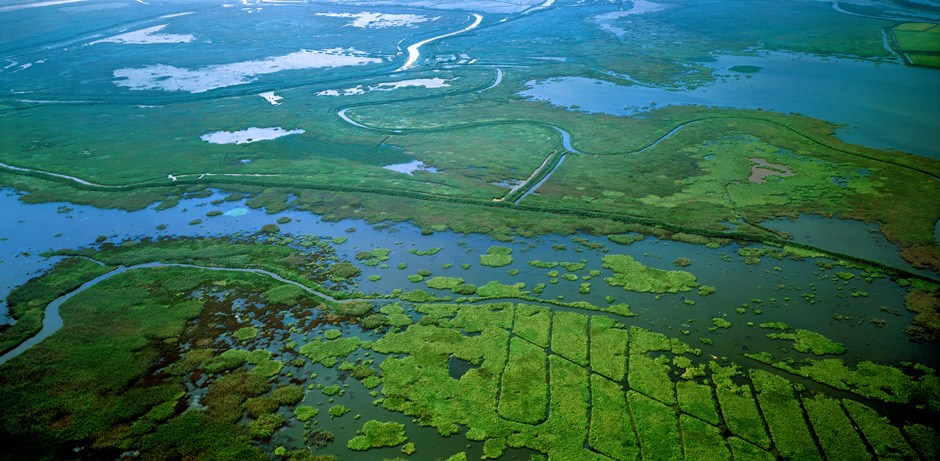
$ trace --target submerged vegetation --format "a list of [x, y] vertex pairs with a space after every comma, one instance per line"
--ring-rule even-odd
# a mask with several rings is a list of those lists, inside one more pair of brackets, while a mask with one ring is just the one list
[[[167, 3], [61, 5], [58, 1], [0, 6], [0, 87], [0, 186], [9, 192], [0, 252], [9, 292], [0, 308], [0, 355], [0, 394], [0, 459], [270, 459], [302, 461], [349, 459], [710, 460], [937, 459], [940, 395], [935, 342], [940, 336], [938, 130], [921, 67], [940, 67], [936, 13], [918, 2], [640, 1], [390, 1], [369, 5], [316, 1], [198, 7]], [[778, 78], [788, 86], [743, 102], [747, 90]], [[46, 239], [45, 209], [71, 226]], [[99, 215], [78, 203], [117, 210]], [[112, 228], [109, 218], [133, 223]]]

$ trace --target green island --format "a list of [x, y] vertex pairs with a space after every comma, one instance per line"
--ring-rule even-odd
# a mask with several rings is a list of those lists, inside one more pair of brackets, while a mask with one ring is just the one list
[[939, 459], [940, 439], [940, 5], [935, 1], [687, 0], [337, 1], [149, 2], [125, 0], [21, 1], [0, 5], [0, 397], [0, 460], [55, 459], [344, 461], [349, 460], [509, 460], [548, 461]]

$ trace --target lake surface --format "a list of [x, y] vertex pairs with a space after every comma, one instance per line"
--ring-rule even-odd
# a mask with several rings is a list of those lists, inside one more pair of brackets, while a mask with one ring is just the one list
[[[786, 113], [797, 113], [843, 125], [838, 131], [839, 137], [848, 142], [882, 148], [890, 148], [940, 159], [940, 118], [935, 116], [940, 110], [940, 71], [903, 65], [900, 61], [879, 62], [784, 53], [766, 53], [759, 56], [718, 56], [715, 62], [706, 64], [715, 70], [718, 80], [695, 89], [672, 89], [637, 85], [627, 86], [584, 77], [563, 77], [529, 82], [529, 88], [519, 93], [532, 99], [588, 112], [627, 116], [639, 115], [656, 107], [690, 105], [769, 110]], [[735, 66], [759, 68], [756, 72], [734, 72]]]

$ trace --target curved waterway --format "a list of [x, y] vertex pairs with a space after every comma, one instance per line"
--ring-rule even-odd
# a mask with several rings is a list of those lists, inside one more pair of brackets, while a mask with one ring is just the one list
[[571, 143], [571, 137], [570, 133], [563, 129], [554, 125], [553, 128], [561, 134], [562, 138], [562, 144], [564, 148], [570, 152], [577, 154], [583, 153], [574, 148]]
[[558, 162], [547, 175], [528, 190], [513, 203], [517, 204], [530, 195], [538, 190], [554, 173], [564, 162], [567, 156], [567, 153], [560, 158]]
[[0, 356], [0, 364], [6, 363], [47, 338], [62, 328], [64, 323], [59, 311], [60, 307], [66, 302], [81, 293], [104, 281], [128, 271], [139, 269], [165, 267], [177, 267], [216, 271], [251, 273], [270, 277], [282, 283], [293, 285], [309, 293], [331, 302], [338, 303], [348, 302], [352, 300], [338, 300], [325, 293], [320, 292], [298, 282], [286, 279], [275, 273], [261, 269], [245, 268], [230, 268], [202, 266], [186, 264], [153, 262], [140, 264], [126, 267], [122, 266], [83, 284], [75, 290], [51, 302], [45, 309], [42, 329], [35, 335], [29, 338], [15, 348]]
[[466, 28], [453, 32], [434, 37], [421, 41], [409, 46], [407, 49], [409, 57], [405, 63], [400, 68], [396, 69], [396, 73], [413, 68], [420, 56], [420, 48], [427, 44], [441, 39], [446, 38], [464, 33], [474, 29], [479, 26], [483, 19], [483, 16], [478, 14], [472, 14], [475, 18], [474, 22]]
[[[690, 105], [772, 110], [783, 113], [797, 113], [843, 125], [836, 134], [847, 142], [879, 148], [889, 148], [940, 159], [940, 118], [935, 116], [940, 109], [940, 88], [937, 70], [904, 65], [901, 61], [881, 62], [836, 58], [822, 58], [809, 55], [773, 52], [757, 56], [717, 56], [715, 62], [705, 64], [714, 69], [718, 80], [694, 89], [679, 90], [635, 85], [621, 85], [585, 77], [566, 77], [528, 82], [529, 88], [518, 94], [561, 107], [577, 107], [579, 111], [625, 116], [634, 116], [663, 106]], [[760, 68], [756, 73], [742, 74], [733, 70], [741, 65]]]

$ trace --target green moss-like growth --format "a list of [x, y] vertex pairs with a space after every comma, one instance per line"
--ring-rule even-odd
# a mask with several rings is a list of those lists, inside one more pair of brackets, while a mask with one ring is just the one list
[[599, 316], [591, 316], [590, 356], [591, 366], [593, 371], [619, 382], [623, 379], [626, 372], [628, 337], [627, 329], [617, 327], [615, 321], [607, 317]]
[[904, 430], [913, 444], [921, 455], [923, 459], [927, 460], [938, 459], [940, 456], [940, 439], [935, 429], [921, 424], [916, 424], [905, 426]]
[[492, 438], [485, 441], [483, 449], [483, 459], [496, 459], [502, 456], [506, 448], [506, 440], [502, 438]]
[[486, 254], [480, 256], [480, 264], [489, 267], [502, 267], [511, 264], [513, 260], [511, 248], [500, 246], [492, 246], [487, 250]]
[[822, 459], [810, 433], [804, 421], [802, 410], [799, 403], [796, 399], [791, 385], [787, 380], [779, 376], [759, 370], [751, 370], [750, 376], [757, 392], [757, 398], [777, 449], [784, 456], [791, 459]]
[[729, 430], [734, 434], [762, 448], [770, 449], [770, 439], [765, 430], [763, 421], [749, 386], [730, 387], [716, 383], [716, 393], [724, 420]]
[[690, 381], [681, 381], [676, 383], [677, 398], [681, 411], [689, 414], [705, 421], [713, 425], [717, 425], [719, 420], [712, 389], [710, 386]]
[[460, 278], [452, 277], [435, 277], [430, 279], [425, 282], [428, 288], [440, 290], [451, 290], [458, 286], [464, 283], [464, 279]]
[[817, 437], [824, 452], [829, 459], [840, 459], [848, 461], [855, 460], [866, 460], [871, 458], [861, 438], [854, 428], [851, 421], [845, 413], [838, 401], [817, 393], [813, 398], [804, 398], [802, 402]]
[[498, 408], [500, 415], [509, 420], [530, 424], [535, 424], [545, 419], [548, 400], [547, 371], [547, 360], [543, 349], [519, 338], [513, 338], [510, 343], [509, 359], [503, 373], [500, 397]]
[[589, 445], [599, 452], [618, 460], [632, 460], [637, 459], [639, 452], [639, 443], [633, 430], [623, 388], [618, 384], [595, 374], [591, 378], [592, 403], [591, 410], [591, 422], [589, 432]]
[[393, 447], [401, 444], [407, 441], [404, 427], [401, 423], [389, 422], [384, 423], [374, 420], [370, 420], [365, 423], [360, 431], [358, 431], [359, 435], [350, 440], [347, 445], [348, 448], [355, 451], [364, 451], [375, 448], [388, 447]]
[[710, 425], [687, 415], [680, 415], [680, 422], [684, 459], [695, 459], [720, 461], [724, 460], [731, 461], [732, 455], [724, 441], [719, 428]]
[[776, 339], [789, 340], [793, 341], [793, 349], [806, 353], [811, 353], [815, 355], [838, 354], [843, 354], [846, 348], [840, 343], [833, 341], [821, 334], [807, 330], [798, 329], [793, 333], [773, 333], [766, 335], [772, 339]]
[[588, 317], [584, 315], [561, 311], [555, 311], [553, 317], [552, 339], [551, 344], [553, 352], [582, 366], [588, 366], [588, 349], [587, 345], [588, 333], [587, 325]]
[[627, 396], [639, 437], [642, 455], [644, 459], [682, 459], [681, 443], [676, 414], [671, 408], [634, 391], [628, 391]]
[[856, 424], [869, 444], [874, 450], [877, 457], [882, 458], [896, 457], [899, 455], [904, 458], [908, 459], [916, 457], [914, 451], [906, 441], [898, 428], [891, 425], [890, 421], [880, 415], [874, 410], [860, 403], [847, 399], [842, 402], [849, 415]]
[[283, 363], [276, 360], [267, 359], [260, 362], [252, 369], [251, 373], [262, 377], [269, 378], [278, 374], [283, 367]]
[[330, 329], [326, 329], [323, 333], [324, 337], [328, 340], [333, 340], [341, 337], [342, 335], [341, 331], [339, 329], [331, 328]]
[[669, 338], [662, 334], [637, 327], [631, 327], [630, 332], [630, 354], [644, 354], [648, 352], [659, 351], [672, 351], [672, 343]]
[[933, 372], [928, 372], [919, 377], [912, 376], [897, 368], [866, 361], [860, 363], [854, 368], [847, 367], [842, 359], [827, 359], [819, 360], [807, 359], [804, 366], [794, 367], [784, 363], [776, 363], [774, 366], [796, 374], [801, 375], [836, 388], [849, 391], [865, 397], [877, 399], [888, 402], [905, 403], [912, 401], [919, 403], [926, 403], [940, 399], [940, 378]]
[[514, 333], [519, 336], [543, 348], [548, 348], [549, 333], [551, 322], [551, 310], [540, 306], [526, 305], [523, 304], [516, 307], [516, 316]]
[[730, 328], [733, 324], [731, 322], [721, 317], [715, 317], [711, 319], [714, 326], [714, 327], [724, 329]]
[[334, 418], [341, 417], [349, 412], [350, 410], [349, 408], [343, 405], [336, 405], [328, 408], [328, 414], [331, 419]]
[[294, 305], [301, 299], [308, 295], [305, 291], [295, 285], [287, 284], [282, 284], [268, 290], [264, 294], [266, 299], [271, 303], [287, 305]]
[[730, 437], [727, 439], [735, 460], [764, 461], [775, 461], [777, 458], [770, 452], [737, 437]]
[[239, 340], [244, 341], [257, 338], [258, 334], [258, 329], [255, 327], [243, 327], [234, 332], [233, 335], [234, 338]]
[[294, 414], [297, 419], [302, 422], [308, 421], [314, 418], [318, 415], [319, 410], [314, 407], [303, 405], [294, 409]]
[[308, 357], [315, 363], [325, 363], [330, 362], [335, 363], [337, 360], [345, 357], [360, 347], [360, 341], [356, 336], [322, 341], [315, 340], [306, 344], [300, 348], [300, 353]]
[[607, 255], [602, 258], [603, 267], [613, 271], [615, 276], [604, 279], [612, 286], [619, 286], [629, 291], [660, 293], [675, 293], [681, 291], [688, 291], [697, 286], [695, 276], [685, 271], [667, 271], [646, 266], [636, 261], [628, 255]]
[[524, 290], [526, 284], [521, 282], [511, 285], [506, 285], [496, 281], [491, 281], [477, 288], [476, 292], [477, 296], [484, 298], [523, 298], [527, 296], [528, 292]]
[[419, 256], [427, 256], [434, 255], [438, 253], [444, 249], [439, 247], [435, 247], [427, 250], [421, 250], [413, 249], [409, 250], [409, 253]]
[[646, 237], [641, 234], [621, 234], [617, 235], [613, 234], [606, 237], [613, 242], [622, 245], [630, 245], [637, 242], [642, 240]]
[[253, 421], [248, 428], [249, 432], [253, 438], [265, 440], [271, 437], [276, 430], [283, 426], [286, 421], [282, 415], [274, 413], [260, 415], [257, 420]]
[[789, 329], [791, 327], [787, 323], [781, 322], [766, 322], [758, 324], [762, 328], [774, 329], [784, 331]]
[[665, 356], [653, 358], [645, 354], [636, 354], [631, 352], [629, 363], [629, 372], [628, 381], [633, 389], [668, 405], [674, 405], [676, 401], [673, 383], [669, 375], [670, 370], [669, 359]]

